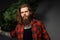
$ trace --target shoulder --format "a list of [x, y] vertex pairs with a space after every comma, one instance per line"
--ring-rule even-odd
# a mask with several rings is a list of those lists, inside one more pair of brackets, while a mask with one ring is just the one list
[[21, 26], [19, 22], [16, 26], [16, 28], [19, 28]]
[[42, 23], [42, 21], [41, 20], [33, 19], [34, 23], [35, 23], [40, 26]]
[[19, 22], [16, 26], [20, 26]]

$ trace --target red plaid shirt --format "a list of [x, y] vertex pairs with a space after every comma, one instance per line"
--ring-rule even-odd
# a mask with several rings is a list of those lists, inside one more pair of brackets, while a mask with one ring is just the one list
[[[50, 40], [49, 36], [44, 26], [45, 25], [41, 23], [41, 22], [34, 19], [33, 19], [31, 23], [32, 25], [32, 36], [33, 40]], [[23, 35], [24, 29], [24, 25], [17, 24], [16, 28], [14, 28], [16, 29], [10, 32], [12, 38], [13, 37], [15, 36], [16, 33], [17, 35], [18, 40], [23, 40]]]

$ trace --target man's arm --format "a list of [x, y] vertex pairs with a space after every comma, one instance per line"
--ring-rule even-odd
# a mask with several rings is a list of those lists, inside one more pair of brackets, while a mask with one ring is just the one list
[[43, 39], [46, 40], [50, 40], [50, 38], [48, 34], [44, 24], [42, 23], [41, 23], [42, 35]]
[[14, 29], [13, 31], [10, 32], [10, 35], [12, 38], [15, 37], [16, 33]]
[[[42, 38], [43, 40], [50, 40], [50, 38], [48, 34], [44, 24], [41, 21], [39, 21], [37, 23], [41, 32]], [[40, 34], [39, 34], [40, 35]], [[40, 36], [39, 37], [40, 37]]]

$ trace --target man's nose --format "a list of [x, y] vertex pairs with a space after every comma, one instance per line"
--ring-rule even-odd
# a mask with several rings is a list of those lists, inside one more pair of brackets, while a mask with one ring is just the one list
[[23, 15], [26, 16], [26, 14]]

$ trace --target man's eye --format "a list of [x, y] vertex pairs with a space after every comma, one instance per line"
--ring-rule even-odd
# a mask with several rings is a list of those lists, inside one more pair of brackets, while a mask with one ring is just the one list
[[24, 11], [27, 12], [29, 11]]
[[25, 12], [20, 12], [23, 13]]

